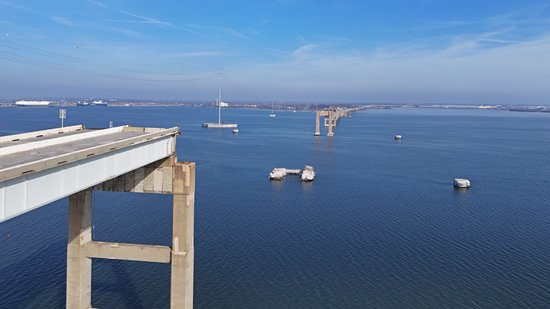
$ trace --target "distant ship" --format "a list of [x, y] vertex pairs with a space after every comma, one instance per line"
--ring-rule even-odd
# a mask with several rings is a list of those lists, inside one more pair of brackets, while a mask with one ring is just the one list
[[49, 101], [30, 101], [20, 100], [15, 103], [17, 107], [18, 106], [40, 106], [42, 107], [49, 106], [51, 102]]
[[91, 103], [87, 101], [82, 102], [78, 102], [77, 101], [76, 106], [100, 106], [107, 107], [108, 105], [108, 103], [106, 102], [100, 101], [102, 100], [98, 100], [96, 101], [92, 101]]
[[272, 102], [272, 110], [270, 115], [269, 113], [269, 117], [276, 117], [276, 114], [274, 113], [273, 104]]

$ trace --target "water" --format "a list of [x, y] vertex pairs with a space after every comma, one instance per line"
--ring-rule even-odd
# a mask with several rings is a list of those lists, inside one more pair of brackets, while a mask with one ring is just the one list
[[[240, 123], [240, 133], [200, 128], [200, 123], [216, 119], [215, 109], [173, 108], [108, 108], [68, 108], [66, 124], [82, 123], [89, 127], [106, 127], [109, 123], [161, 127], [179, 126], [182, 130], [177, 147], [179, 159], [197, 162], [195, 265], [195, 307], [200, 308], [455, 308], [537, 308], [550, 307], [550, 114], [544, 114], [467, 110], [380, 110], [357, 113], [339, 123], [333, 139], [313, 137], [314, 114], [279, 112], [274, 119], [268, 117], [269, 111], [225, 110], [223, 118]], [[0, 224], [0, 308], [64, 307], [67, 200], [62, 200]], [[97, 192], [94, 196], [94, 237], [98, 240], [170, 245], [171, 225], [171, 196]], [[93, 264], [93, 306], [104, 308], [163, 308], [169, 304], [169, 265], [149, 263], [97, 260]], [[0, 131], [2, 135], [58, 126], [56, 108], [0, 109]], [[274, 167], [302, 168], [306, 163], [315, 166], [317, 177], [313, 183], [303, 184], [294, 176], [280, 182], [269, 182], [266, 175]], [[453, 190], [452, 178], [467, 177], [473, 184], [469, 190]], [[404, 135], [401, 141], [392, 140], [395, 133]]]

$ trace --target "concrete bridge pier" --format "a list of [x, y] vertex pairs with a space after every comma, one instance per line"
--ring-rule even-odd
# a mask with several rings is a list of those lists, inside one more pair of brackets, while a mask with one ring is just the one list
[[333, 109], [328, 109], [320, 111], [316, 111], [316, 125], [315, 129], [314, 136], [320, 136], [320, 117], [324, 117], [324, 126], [327, 127], [327, 136], [332, 137], [334, 134], [334, 127], [336, 127], [336, 124], [342, 114], [339, 110], [332, 108]]
[[[93, 187], [81, 191], [71, 195], [69, 199], [67, 266], [66, 308], [74, 308], [83, 309], [92, 307], [91, 296], [92, 274], [92, 258], [99, 258], [164, 263], [171, 263], [171, 283], [170, 300], [171, 308], [184, 309], [193, 307], [194, 228], [195, 163], [191, 162], [177, 162], [174, 155], [168, 158], [160, 160], [122, 175]], [[92, 209], [93, 205], [92, 196], [93, 190], [106, 191], [173, 194], [173, 204], [172, 247], [162, 246], [107, 242], [96, 241], [92, 239]]]
[[316, 125], [315, 129], [314, 136], [320, 136], [320, 112], [318, 111], [316, 111]]
[[92, 189], [87, 189], [74, 194], [69, 197], [68, 232], [67, 259], [67, 278], [66, 283], [67, 287], [66, 294], [66, 308], [91, 308], [91, 286], [92, 280], [91, 276], [92, 266], [92, 262], [91, 258], [87, 257], [84, 252], [84, 246], [92, 241]]
[[[333, 126], [335, 125], [335, 121], [334, 117], [336, 116], [331, 109], [329, 112], [328, 110], [328, 124], [326, 124], [324, 125], [328, 127], [327, 131], [328, 130], [327, 136], [330, 137], [331, 137], [334, 135], [333, 130]], [[326, 117], [325, 120], [327, 120]]]

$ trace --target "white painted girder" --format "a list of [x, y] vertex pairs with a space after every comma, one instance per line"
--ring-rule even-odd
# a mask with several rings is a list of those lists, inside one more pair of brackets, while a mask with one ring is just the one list
[[151, 163], [175, 154], [175, 135], [173, 131], [165, 135], [158, 135], [153, 138], [145, 138], [141, 141], [123, 147], [86, 157], [77, 157], [74, 162], [70, 161], [57, 166], [49, 166], [42, 170], [39, 170], [13, 178], [0, 181], [0, 222], [16, 216], [93, 186]]

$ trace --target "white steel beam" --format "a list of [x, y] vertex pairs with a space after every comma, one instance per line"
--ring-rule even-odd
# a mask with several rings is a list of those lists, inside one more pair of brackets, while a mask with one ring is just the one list
[[[27, 151], [40, 152], [42, 147], [46, 148], [67, 147], [67, 152], [33, 161], [29, 160], [21, 163], [20, 158], [16, 158], [19, 163], [15, 166], [7, 166], [4, 161], [4, 168], [0, 168], [0, 222], [101, 183], [134, 170], [161, 159], [171, 156], [175, 153], [175, 136], [180, 133], [177, 128], [161, 130], [141, 129], [132, 128], [126, 133], [126, 129], [115, 128], [84, 133], [72, 135], [69, 141], [64, 137], [59, 137], [64, 141], [60, 142], [53, 139], [47, 144]], [[101, 144], [72, 151], [67, 145], [72, 144], [77, 145], [86, 141], [92, 144], [96, 138]], [[12, 157], [33, 156], [24, 152], [10, 153], [6, 155]], [[82, 141], [73, 139], [79, 135], [83, 136]], [[109, 140], [109, 134], [114, 134], [113, 139]], [[0, 161], [4, 158], [0, 154]]]

